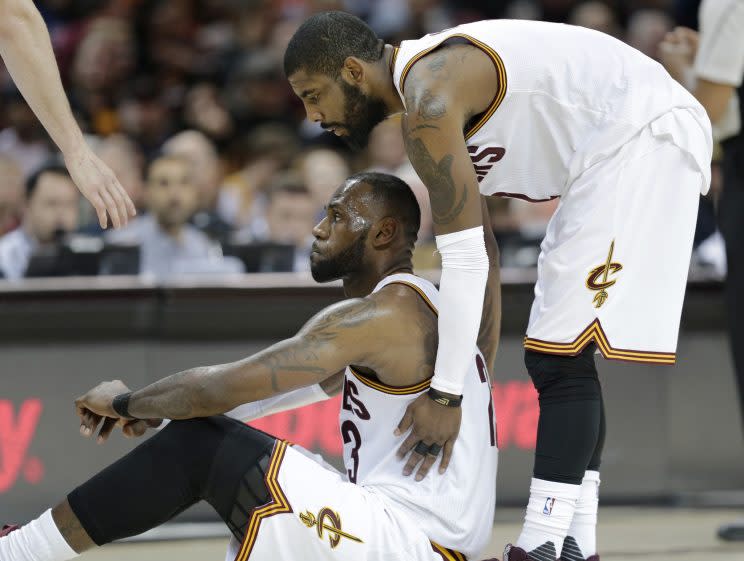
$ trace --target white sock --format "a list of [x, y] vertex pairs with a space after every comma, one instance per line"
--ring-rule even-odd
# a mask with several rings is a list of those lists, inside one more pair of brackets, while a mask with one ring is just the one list
[[5, 561], [66, 561], [79, 556], [67, 543], [54, 522], [50, 508], [37, 519], [28, 523], [19, 529], [0, 539], [0, 560]]
[[576, 509], [568, 533], [568, 537], [564, 542], [564, 547], [561, 555], [565, 561], [583, 561], [597, 552], [596, 545], [596, 533], [600, 477], [598, 471], [586, 471], [582, 482], [580, 495], [576, 505]]
[[529, 502], [527, 508], [523, 529], [515, 545], [529, 553], [534, 552], [531, 557], [539, 561], [554, 561], [560, 553], [574, 514], [575, 507], [581, 490], [581, 486], [554, 482], [533, 478], [531, 484]]

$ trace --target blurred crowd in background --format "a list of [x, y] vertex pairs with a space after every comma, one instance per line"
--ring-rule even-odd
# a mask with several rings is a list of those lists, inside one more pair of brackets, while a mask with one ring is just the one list
[[[393, 44], [469, 21], [504, 17], [565, 22], [597, 29], [618, 37], [655, 59], [663, 36], [677, 24], [696, 27], [697, 2], [680, 0], [501, 0], [41, 0], [36, 3], [46, 20], [72, 110], [97, 153], [113, 170], [138, 207], [140, 215], [124, 230], [101, 232], [91, 207], [81, 198], [57, 158], [54, 146], [0, 64], [0, 272], [8, 279], [61, 274], [170, 274], [308, 270], [312, 228], [324, 214], [324, 204], [348, 174], [363, 170], [385, 171], [400, 176], [413, 188], [421, 204], [423, 219], [414, 264], [419, 268], [437, 268], [427, 192], [407, 160], [398, 121], [393, 117], [375, 129], [367, 150], [352, 155], [339, 140], [308, 120], [281, 71], [284, 49], [295, 30], [308, 14], [339, 8], [360, 15], [386, 41]], [[545, 226], [558, 202], [533, 204], [514, 199], [491, 198], [492, 223], [505, 267], [535, 267]], [[713, 211], [720, 181], [715, 165], [713, 191], [701, 206], [693, 265], [705, 274], [722, 275], [725, 270], [722, 242], [716, 231]]]

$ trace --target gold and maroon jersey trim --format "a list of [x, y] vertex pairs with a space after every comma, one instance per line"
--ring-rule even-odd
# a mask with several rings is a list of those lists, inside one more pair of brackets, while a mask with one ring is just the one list
[[[431, 379], [430, 377], [417, 384], [406, 386], [392, 386], [373, 379], [357, 371], [349, 365], [349, 369], [356, 378], [363, 384], [369, 387], [387, 394], [398, 395], [409, 395], [419, 393], [429, 388]], [[385, 285], [390, 286], [396, 284], [404, 285], [412, 289], [418, 294], [431, 310], [435, 316], [438, 315], [437, 309], [422, 289], [413, 283], [401, 280], [397, 280]]]
[[264, 505], [253, 510], [250, 517], [244, 540], [234, 561], [245, 561], [249, 558], [257, 537], [260, 525], [263, 520], [274, 515], [284, 513], [291, 513], [292, 509], [278, 482], [278, 474], [288, 445], [287, 441], [276, 440], [265, 477], [265, 481], [270, 494], [271, 500]]
[[352, 367], [350, 365], [349, 369], [354, 376], [363, 384], [371, 388], [384, 393], [394, 395], [410, 395], [419, 393], [429, 388], [431, 380], [431, 377], [417, 384], [408, 386], [394, 386], [382, 383], [367, 376], [357, 371]]
[[399, 90], [403, 95], [405, 82], [407, 76], [414, 64], [423, 57], [440, 47], [445, 42], [453, 38], [461, 38], [466, 40], [489, 56], [492, 60], [497, 73], [498, 82], [497, 87], [497, 91], [487, 109], [482, 113], [480, 117], [464, 134], [466, 141], [474, 135], [480, 130], [496, 111], [506, 95], [507, 89], [507, 76], [505, 66], [502, 59], [495, 50], [485, 43], [467, 34], [458, 33], [447, 36], [441, 41], [433, 46], [422, 51], [413, 56], [403, 68], [399, 81]]
[[499, 197], [514, 198], [520, 199], [525, 201], [534, 203], [551, 201], [561, 196], [557, 195], [553, 195], [547, 198], [539, 199], [535, 199], [523, 194], [516, 193], [500, 192], [495, 192], [488, 196]]
[[548, 354], [574, 356], [580, 353], [589, 343], [594, 342], [603, 356], [607, 359], [639, 363], [644, 363], [672, 365], [676, 362], [676, 353], [642, 351], [612, 348], [599, 320], [595, 319], [572, 343], [556, 343], [527, 337], [523, 340], [525, 349]]
[[393, 48], [393, 52], [391, 58], [389, 67], [391, 75], [394, 75], [395, 64], [397, 60], [397, 58], [400, 48], [399, 46], [394, 46]]
[[461, 553], [454, 550], [448, 549], [434, 542], [430, 542], [433, 550], [437, 553], [442, 557], [444, 561], [467, 561], [467, 558]]

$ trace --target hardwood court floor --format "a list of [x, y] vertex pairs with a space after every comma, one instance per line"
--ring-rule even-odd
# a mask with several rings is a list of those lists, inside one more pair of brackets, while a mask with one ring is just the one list
[[[600, 511], [599, 542], [602, 561], [744, 561], [744, 542], [730, 543], [719, 541], [715, 535], [718, 525], [743, 517], [744, 512], [724, 509], [693, 509], [646, 507], [608, 507]], [[213, 538], [158, 542], [115, 544], [84, 555], [80, 561], [224, 561], [226, 538]], [[517, 509], [499, 509], [493, 537], [484, 557], [495, 556], [500, 559], [503, 545], [516, 537], [520, 527], [522, 512]]]

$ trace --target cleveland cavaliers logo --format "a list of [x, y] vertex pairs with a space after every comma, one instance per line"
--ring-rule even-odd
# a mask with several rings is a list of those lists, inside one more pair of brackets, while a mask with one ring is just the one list
[[482, 149], [478, 146], [468, 146], [467, 148], [475, 170], [478, 182], [480, 183], [491, 169], [495, 163], [501, 160], [504, 156], [506, 151], [503, 147], [486, 147]]
[[622, 264], [612, 261], [614, 249], [614, 239], [610, 246], [609, 252], [605, 263], [592, 269], [587, 277], [586, 284], [587, 288], [596, 292], [593, 301], [596, 308], [600, 308], [605, 302], [609, 296], [606, 290], [615, 284], [616, 279], [609, 277], [623, 269]]
[[327, 531], [331, 549], [337, 548], [342, 538], [346, 538], [359, 543], [363, 543], [363, 540], [346, 532], [342, 531], [341, 526], [341, 520], [339, 514], [327, 507], [323, 507], [318, 513], [317, 518], [314, 514], [307, 510], [303, 513], [298, 514], [301, 520], [308, 528], [315, 527], [319, 538], [323, 540], [325, 531]]

